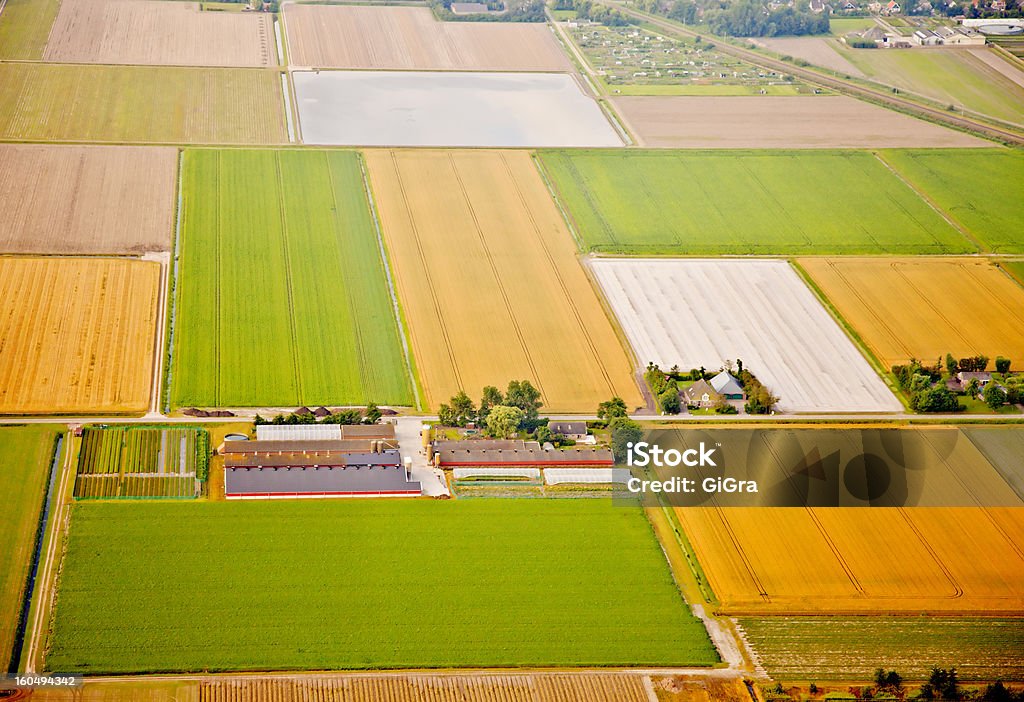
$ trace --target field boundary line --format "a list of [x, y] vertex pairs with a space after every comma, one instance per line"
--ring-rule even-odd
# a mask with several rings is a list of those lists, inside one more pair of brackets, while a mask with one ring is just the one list
[[[1018, 325], [1024, 326], [1024, 318], [1018, 310], [1014, 307], [1006, 304], [1007, 303], [976, 275], [977, 271], [973, 265], [969, 270], [963, 261], [955, 261], [954, 265], [961, 269], [966, 276], [971, 280], [975, 282], [978, 286], [991, 301], [992, 306], [1002, 308], [1004, 314], [1009, 317], [1015, 320]], [[986, 261], [986, 265], [991, 265], [991, 262]]]
[[[356, 342], [358, 357], [358, 366], [362, 395], [368, 402], [374, 400], [370, 396], [368, 378], [368, 364], [359, 317], [359, 312], [355, 303], [354, 295], [347, 294], [347, 301], [352, 319], [353, 330]], [[327, 178], [332, 204], [334, 226], [334, 235], [341, 261], [345, 260], [345, 253], [341, 234], [342, 228], [340, 217], [336, 186], [329, 153], [323, 150], [322, 154], [327, 172]]]
[[291, 344], [292, 367], [297, 395], [297, 403], [303, 401], [304, 397], [298, 356], [299, 352], [299, 345], [296, 321], [296, 315], [294, 289], [292, 278], [293, 271], [290, 256], [284, 182], [280, 158], [280, 151], [275, 151], [273, 155], [277, 180], [278, 201], [277, 202], [282, 230], [281, 235], [282, 248], [284, 255], [286, 289], [287, 290]]
[[950, 599], [958, 599], [964, 597], [964, 591], [956, 579], [928, 541], [924, 534], [910, 517], [905, 507], [898, 508], [900, 514], [903, 519], [933, 560], [949, 583], [954, 589], [955, 594]]
[[926, 193], [907, 176], [902, 173], [891, 163], [885, 159], [882, 150], [873, 150], [869, 152], [887, 169], [910, 189], [945, 221], [956, 230], [977, 248], [979, 253], [995, 253], [983, 242], [976, 238], [971, 231], [943, 209]]
[[797, 259], [787, 259], [790, 265], [800, 277], [843, 330], [887, 385], [890, 391], [899, 399], [905, 410], [909, 408], [906, 398], [897, 388], [890, 369], [887, 370], [864, 340], [833, 304], [809, 273], [803, 267]]
[[552, 179], [549, 175], [537, 151], [532, 151], [531, 156], [532, 160], [559, 211], [560, 211], [579, 252], [585, 252], [586, 250], [575, 223], [571, 215], [562, 203], [560, 194]]
[[175, 219], [174, 230], [171, 242], [170, 259], [168, 264], [171, 269], [168, 274], [168, 299], [165, 311], [165, 339], [163, 377], [161, 378], [160, 399], [163, 413], [169, 413], [171, 402], [171, 384], [173, 380], [173, 349], [175, 326], [175, 318], [180, 287], [179, 277], [180, 273], [179, 261], [181, 229], [183, 213], [184, 148], [178, 149], [175, 209]]
[[[936, 305], [932, 304], [928, 296], [916, 285], [912, 282], [904, 271], [900, 270], [901, 263], [899, 260], [890, 262], [890, 266], [895, 273], [924, 304], [932, 309], [964, 344], [966, 348], [971, 348], [974, 343], [963, 334], [960, 326], [956, 324]], [[837, 274], [846, 281], [842, 274], [837, 271]], [[872, 315], [877, 316], [876, 312], [872, 309]], [[859, 292], [856, 296], [860, 299]], [[849, 287], [854, 290], [852, 286]]]
[[[463, 382], [454, 353], [450, 335], [445, 322], [439, 299], [422, 245], [421, 239], [413, 210], [409, 200], [405, 184], [401, 174], [401, 169], [395, 149], [389, 149], [388, 153], [390, 157], [406, 214], [425, 280], [430, 291], [430, 296], [440, 330], [445, 341], [445, 345], [453, 373], [459, 387], [463, 387]], [[410, 335], [413, 329], [410, 324]]]
[[393, 276], [388, 252], [383, 239], [382, 225], [363, 153], [357, 150], [356, 158], [360, 168], [364, 192], [373, 224], [378, 248], [380, 254], [396, 324], [399, 332], [399, 337], [402, 343], [403, 355], [413, 394], [414, 405], [417, 410], [424, 410], [417, 376], [410, 347], [409, 332], [404, 316], [404, 312], [399, 301]]
[[[41, 575], [36, 582], [36, 594], [32, 596], [37, 598], [35, 615], [31, 617], [31, 636], [26, 629], [27, 648], [23, 653], [25, 664], [25, 674], [37, 673], [36, 658], [39, 657], [39, 667], [42, 668], [44, 654], [52, 620], [54, 606], [56, 601], [59, 572], [59, 564], [66, 546], [66, 532], [63, 527], [70, 521], [68, 490], [69, 477], [77, 472], [73, 464], [74, 440], [72, 432], [65, 432], [67, 446], [51, 516]], [[40, 645], [40, 637], [45, 642]], [[54, 562], [56, 556], [58, 563]]]
[[466, 188], [464, 180], [458, 170], [454, 155], [449, 150], [447, 157], [452, 171], [468, 210], [475, 230], [490, 268], [513, 328], [541, 394], [548, 400], [543, 385], [520, 326], [512, 307], [508, 294], [503, 283], [499, 269], [492, 255], [472, 201]]
[[[615, 387], [599, 352], [595, 345], [586, 325], [583, 321], [560, 271], [543, 235], [540, 230], [533, 212], [523, 193], [518, 180], [512, 170], [505, 153], [501, 152], [500, 157], [517, 197], [529, 220], [534, 234], [543, 252], [548, 265], [557, 282], [577, 324], [598, 367], [609, 391], [614, 395]], [[573, 257], [577, 265], [580, 265], [577, 258]]]

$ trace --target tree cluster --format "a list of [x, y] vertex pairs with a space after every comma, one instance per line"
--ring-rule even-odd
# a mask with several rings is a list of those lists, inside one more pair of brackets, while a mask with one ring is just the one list
[[613, 8], [600, 3], [594, 3], [589, 0], [557, 0], [552, 7], [556, 10], [574, 10], [579, 19], [588, 20], [608, 26], [626, 26], [637, 22], [634, 19]]
[[750, 371], [743, 367], [742, 361], [737, 360], [738, 368], [736, 377], [747, 396], [747, 400], [745, 404], [745, 411], [749, 414], [770, 414], [774, 409], [780, 398], [772, 394], [769, 389], [758, 380]]
[[671, 376], [660, 369], [657, 364], [650, 361], [644, 373], [644, 378], [656, 399], [659, 410], [663, 414], [678, 414], [682, 408], [679, 392], [678, 379], [678, 374]]
[[921, 687], [919, 699], [934, 700], [960, 700], [963, 696], [959, 683], [958, 675], [955, 668], [944, 669], [938, 668], [933, 668], [928, 682]]
[[813, 13], [786, 7], [770, 10], [756, 0], [739, 0], [722, 9], [708, 10], [703, 17], [713, 33], [730, 36], [747, 37], [767, 37], [783, 35], [799, 35], [826, 34], [830, 32], [829, 12]]
[[451, 11], [452, 0], [430, 0], [430, 5], [434, 13], [440, 20], [447, 21], [498, 22], [531, 22], [538, 23], [546, 21], [544, 0], [528, 0], [508, 6], [504, 3], [497, 0], [490, 0], [486, 2], [488, 9], [496, 12], [484, 14], [457, 15]]
[[952, 413], [962, 409], [954, 393], [944, 386], [934, 384], [943, 377], [938, 363], [934, 366], [925, 366], [916, 359], [912, 359], [908, 364], [896, 365], [890, 369], [900, 389], [908, 395], [911, 409], [917, 412], [930, 413]]
[[[479, 409], [475, 406], [471, 398], [462, 390], [452, 397], [448, 404], [442, 404], [438, 413], [440, 422], [445, 426], [464, 427], [471, 423], [486, 427], [492, 434], [504, 436], [514, 435], [518, 431], [534, 432], [542, 422], [539, 416], [539, 411], [543, 404], [540, 399], [540, 392], [527, 380], [514, 380], [509, 383], [504, 395], [497, 387], [489, 386], [483, 388]], [[515, 419], [515, 431], [509, 427]]]

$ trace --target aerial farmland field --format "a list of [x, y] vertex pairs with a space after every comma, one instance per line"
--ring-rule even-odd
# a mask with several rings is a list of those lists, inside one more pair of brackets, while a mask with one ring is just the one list
[[1021, 619], [986, 618], [898, 617], [861, 617], [841, 618], [831, 617], [786, 617], [742, 618], [740, 625], [757, 652], [760, 661], [770, 675], [780, 680], [870, 680], [879, 666], [897, 670], [907, 679], [926, 680], [936, 662], [955, 667], [962, 681], [1024, 681], [1024, 623]]
[[969, 426], [963, 428], [963, 432], [978, 448], [1022, 499], [1024, 499], [1024, 462], [1020, 461], [1024, 453], [1024, 432], [1012, 427], [987, 427]]
[[487, 385], [503, 387], [512, 379], [529, 379], [542, 391], [546, 412], [593, 411], [597, 404], [617, 394], [632, 408], [642, 404], [631, 364], [575, 253], [571, 238], [528, 153], [519, 151], [379, 151], [366, 152], [370, 177], [424, 389], [426, 408], [435, 409], [462, 388], [474, 397]]
[[877, 613], [961, 613], [1018, 614], [1024, 606], [1024, 557], [1017, 545], [1024, 530], [1024, 508], [943, 507], [908, 509], [886, 508], [732, 508], [698, 507], [675, 510], [724, 613], [736, 614]]
[[60, 6], [60, 0], [7, 0], [0, 15], [0, 60], [41, 60], [48, 36]]
[[544, 151], [539, 156], [573, 222], [586, 251], [634, 255], [800, 254], [954, 253], [973, 252], [977, 249], [872, 154], [858, 151], [683, 151]]
[[0, 210], [5, 214], [0, 220], [0, 251], [7, 253], [136, 253], [169, 250], [173, 225], [178, 151], [172, 148], [156, 147], [57, 146], [11, 144], [0, 146]]
[[1007, 271], [1022, 285], [1024, 285], [1024, 261], [1004, 261], [999, 263], [999, 266]]
[[540, 500], [199, 502], [149, 503], [80, 503], [74, 506], [69, 546], [62, 571], [48, 669], [94, 673], [139, 671], [252, 669], [259, 670], [419, 667], [709, 665], [719, 660], [703, 628], [682, 599], [642, 511], [597, 500]]
[[[870, 79], [932, 99], [945, 107], [950, 105], [956, 111], [965, 110], [1024, 126], [1024, 87], [1005, 74], [1016, 69], [1012, 66], [998, 69], [975, 54], [975, 49], [942, 48], [919, 51], [868, 51], [849, 48], [837, 42], [840, 54], [852, 62]], [[996, 61], [1006, 63], [988, 48], [980, 50]]]
[[496, 22], [441, 22], [425, 7], [390, 7], [307, 5], [290, 3], [283, 6], [291, 63], [296, 66], [326, 68], [406, 70], [547, 71], [570, 71], [570, 63], [550, 29], [543, 24]]
[[585, 147], [621, 146], [623, 142], [594, 99], [584, 93], [572, 75], [543, 73], [417, 72], [389, 71], [295, 71], [293, 75], [303, 143], [309, 144], [362, 146], [513, 147], [574, 146]]
[[1024, 153], [1007, 148], [963, 151], [892, 151], [883, 153], [881, 157], [991, 251], [998, 253], [1024, 253], [1024, 214], [1020, 205], [1017, 184], [1024, 175]]
[[779, 408], [785, 411], [809, 412], [864, 411], [868, 412], [901, 411], [899, 402], [786, 261], [768, 260], [597, 259], [590, 262], [602, 289], [632, 345], [640, 365], [653, 361], [665, 369], [673, 367], [716, 369], [727, 361], [741, 360], [780, 399]]
[[148, 408], [153, 372], [160, 265], [154, 262], [107, 258], [5, 258], [0, 258], [0, 414], [142, 413]]
[[343, 151], [241, 151], [191, 150], [184, 156], [184, 208], [180, 247], [181, 265], [177, 290], [170, 400], [173, 406], [255, 407], [306, 404], [415, 404], [411, 381], [357, 154]]
[[6, 672], [12, 653], [24, 591], [31, 564], [41, 509], [43, 505], [51, 460], [59, 428], [54, 425], [34, 425], [29, 427], [7, 427], [0, 429], [0, 492], [3, 496], [4, 518], [0, 520], [0, 552], [4, 559], [4, 567], [0, 569], [0, 664]]
[[979, 354], [1008, 357], [1018, 366], [1024, 363], [1024, 290], [1002, 271], [985, 260], [955, 259], [816, 258], [799, 260], [799, 264], [885, 367], [908, 362], [912, 357], [932, 364], [950, 352], [957, 358]]
[[732, 97], [684, 97], [616, 96], [610, 100], [641, 146], [679, 148], [795, 148], [970, 147], [986, 146], [986, 142], [966, 134], [841, 95], [831, 95], [804, 99], [767, 96]]
[[277, 63], [272, 14], [264, 13], [220, 12], [201, 11], [195, 2], [157, 2], [149, 0], [63, 0], [42, 58], [50, 62], [195, 66], [271, 66]]
[[0, 140], [87, 141], [103, 143], [120, 142], [264, 144], [287, 141], [279, 75], [275, 70], [138, 66], [62, 65], [21, 63], [0, 63]]

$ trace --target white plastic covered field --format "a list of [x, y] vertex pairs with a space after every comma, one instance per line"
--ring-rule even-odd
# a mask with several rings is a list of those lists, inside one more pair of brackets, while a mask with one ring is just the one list
[[728, 360], [741, 360], [780, 399], [779, 410], [791, 412], [900, 412], [903, 407], [786, 260], [618, 259], [592, 260], [593, 269], [642, 366], [651, 360], [666, 369], [678, 364], [683, 370], [703, 366], [712, 371]]

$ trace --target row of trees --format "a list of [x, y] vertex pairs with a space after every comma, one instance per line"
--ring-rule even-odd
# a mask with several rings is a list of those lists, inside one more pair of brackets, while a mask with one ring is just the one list
[[254, 425], [264, 425], [268, 424], [279, 425], [338, 424], [344, 425], [367, 424], [376, 424], [381, 419], [382, 414], [378, 406], [371, 402], [363, 410], [357, 409], [344, 409], [320, 418], [310, 413], [299, 414], [295, 413], [284, 415], [279, 414], [271, 419], [267, 419], [257, 414], [254, 419]]
[[484, 14], [457, 15], [451, 11], [452, 0], [430, 0], [430, 5], [435, 15], [438, 19], [446, 21], [531, 22], [546, 22], [545, 0], [528, 0], [507, 4], [498, 0], [487, 0], [488, 10], [497, 11]]
[[[1000, 681], [990, 684], [981, 692], [966, 691], [962, 688], [955, 668], [948, 669], [935, 667], [931, 671], [928, 682], [922, 685], [917, 694], [909, 697], [913, 699], [952, 702], [969, 699], [985, 702], [1024, 702], [1024, 691], [1014, 691], [1009, 689]], [[896, 670], [876, 669], [873, 686], [860, 688], [854, 687], [849, 688], [849, 693], [858, 700], [900, 700], [908, 698], [902, 677]], [[817, 684], [811, 683], [809, 690], [813, 696], [819, 693]], [[776, 685], [772, 692], [784, 693], [780, 685]]]

